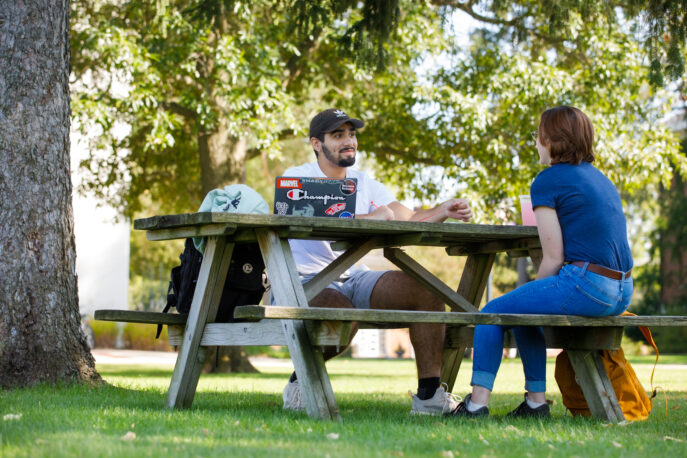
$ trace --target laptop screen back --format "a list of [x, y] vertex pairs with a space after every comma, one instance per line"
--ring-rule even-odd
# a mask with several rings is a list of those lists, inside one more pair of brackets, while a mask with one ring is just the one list
[[274, 214], [283, 215], [350, 218], [355, 217], [357, 178], [335, 179], [326, 179], [307, 177], [290, 177], [278, 176], [275, 181]]

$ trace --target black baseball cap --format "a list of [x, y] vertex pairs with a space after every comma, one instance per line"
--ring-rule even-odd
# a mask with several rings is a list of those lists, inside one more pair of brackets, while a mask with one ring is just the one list
[[339, 109], [331, 108], [318, 113], [311, 121], [309, 131], [309, 138], [320, 138], [325, 133], [333, 131], [345, 123], [350, 123], [357, 129], [364, 127], [364, 122], [358, 119], [351, 118], [343, 111]]

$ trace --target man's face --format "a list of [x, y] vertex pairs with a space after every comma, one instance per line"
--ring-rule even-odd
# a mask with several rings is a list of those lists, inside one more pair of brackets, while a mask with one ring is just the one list
[[321, 142], [322, 152], [327, 160], [334, 165], [341, 167], [349, 167], [355, 164], [357, 146], [356, 129], [349, 123], [345, 123], [337, 129], [331, 132], [326, 133], [324, 137], [324, 142]]

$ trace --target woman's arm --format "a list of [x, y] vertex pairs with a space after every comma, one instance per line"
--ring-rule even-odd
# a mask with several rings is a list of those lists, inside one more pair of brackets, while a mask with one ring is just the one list
[[564, 247], [562, 233], [556, 211], [552, 208], [548, 207], [538, 206], [535, 210], [536, 221], [543, 252], [543, 259], [539, 268], [536, 279], [540, 279], [557, 274], [564, 263]]

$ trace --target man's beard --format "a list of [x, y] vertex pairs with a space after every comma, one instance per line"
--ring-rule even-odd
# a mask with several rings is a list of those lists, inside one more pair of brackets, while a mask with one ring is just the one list
[[327, 159], [332, 163], [337, 165], [340, 167], [349, 167], [355, 164], [355, 155], [347, 158], [342, 157], [336, 158], [331, 150], [322, 143], [322, 150], [325, 157]]

